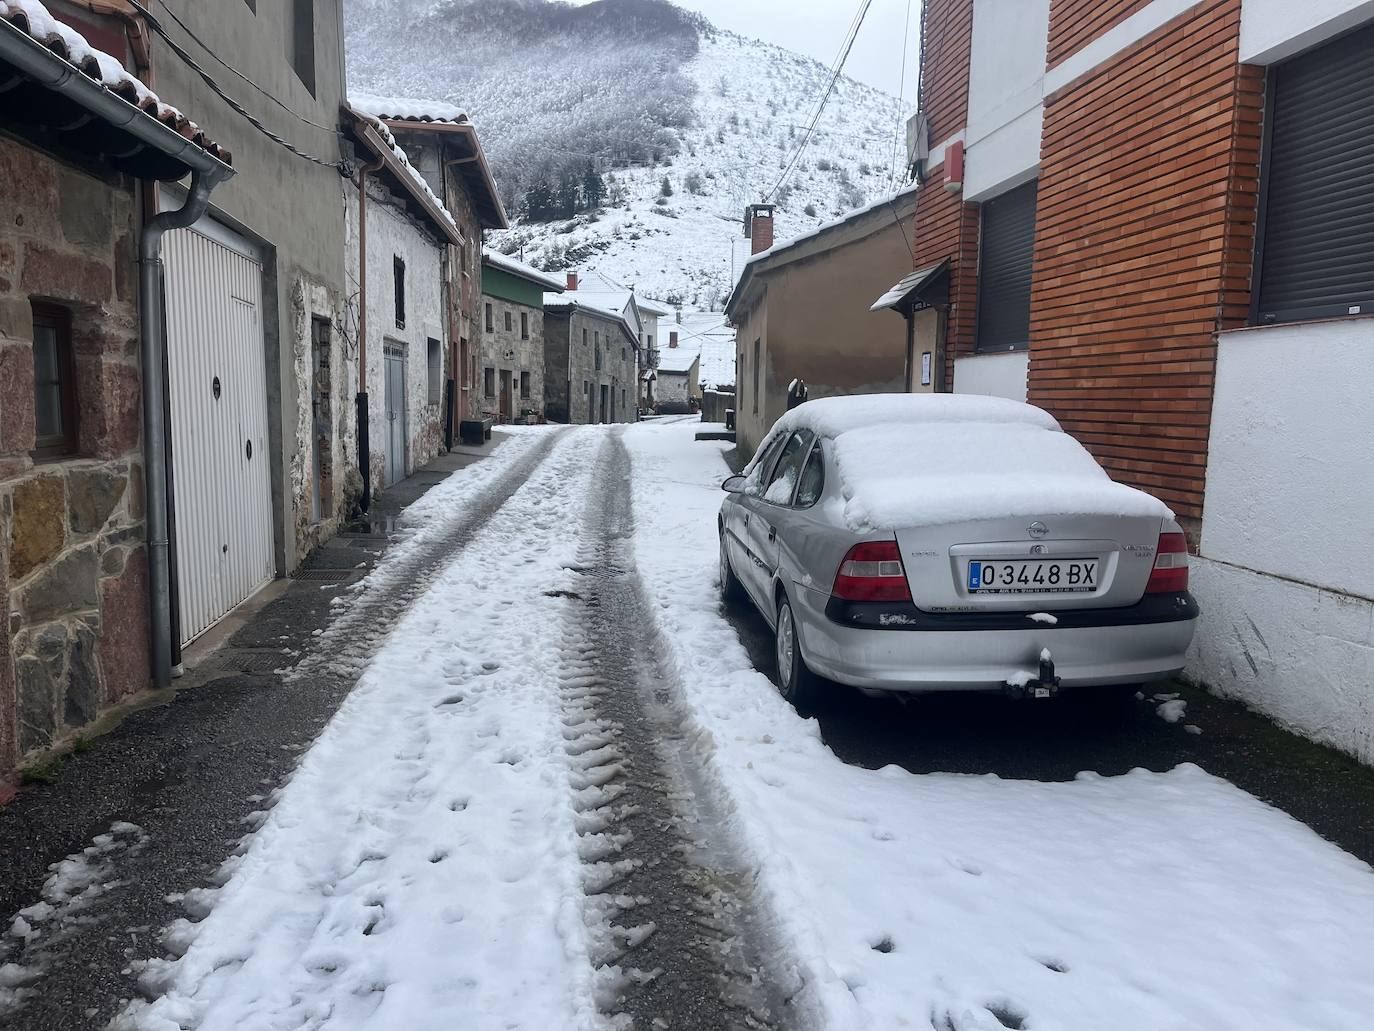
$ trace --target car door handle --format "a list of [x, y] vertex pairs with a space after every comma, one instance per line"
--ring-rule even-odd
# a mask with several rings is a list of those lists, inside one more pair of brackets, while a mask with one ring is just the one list
[[768, 540], [773, 543], [776, 539], [777, 534], [776, 527], [770, 525], [768, 535]]

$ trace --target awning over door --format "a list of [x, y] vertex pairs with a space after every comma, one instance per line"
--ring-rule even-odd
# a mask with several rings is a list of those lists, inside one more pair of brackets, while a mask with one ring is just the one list
[[940, 304], [948, 304], [948, 282], [949, 258], [938, 263], [916, 271], [905, 277], [890, 289], [871, 306], [871, 311], [894, 310], [904, 315]]

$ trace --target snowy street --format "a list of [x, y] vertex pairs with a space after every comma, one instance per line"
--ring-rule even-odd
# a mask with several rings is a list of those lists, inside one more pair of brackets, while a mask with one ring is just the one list
[[[102, 915], [136, 858], [161, 844], [132, 808], [7, 919], [10, 951], [0, 955], [0, 1020], [16, 1027], [113, 1026], [130, 1031], [327, 1028], [597, 1028], [1064, 1029], [1355, 1029], [1374, 1011], [1374, 872], [1278, 808], [1206, 771], [1213, 725], [1183, 698], [1148, 699], [1125, 729], [1065, 697], [1033, 711], [1008, 701], [897, 705], [838, 695], [804, 719], [777, 694], [758, 617], [719, 602], [715, 522], [729, 444], [694, 441], [700, 422], [671, 419], [624, 428], [520, 429], [478, 466], [446, 478], [403, 514], [400, 538], [366, 579], [334, 599], [331, 618], [281, 684], [285, 691], [357, 682], [282, 785], [249, 800], [246, 834], [212, 877], [177, 900], [186, 916], [139, 938]], [[44, 941], [94, 930], [128, 961], [109, 990], [137, 1000], [72, 998], [67, 1012], [45, 995]], [[1369, 779], [1309, 764], [1309, 795], [1355, 806]], [[1353, 850], [1368, 846], [1367, 810], [1333, 822]], [[1138, 747], [1156, 773], [1122, 763]]]

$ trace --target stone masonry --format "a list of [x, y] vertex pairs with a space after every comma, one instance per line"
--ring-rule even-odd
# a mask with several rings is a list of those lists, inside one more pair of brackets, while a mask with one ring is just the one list
[[[124, 177], [78, 169], [0, 135], [0, 349], [0, 595], [6, 602], [5, 623], [0, 629], [0, 778], [93, 720], [105, 708], [146, 687], [148, 673], [147, 572], [144, 543], [134, 186]], [[72, 454], [36, 462], [32, 302], [63, 306], [71, 317], [77, 435]]]

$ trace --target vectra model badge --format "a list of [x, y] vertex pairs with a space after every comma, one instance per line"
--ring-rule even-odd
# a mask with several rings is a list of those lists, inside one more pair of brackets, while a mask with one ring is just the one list
[[1031, 537], [1035, 539], [1041, 539], [1047, 536], [1049, 532], [1048, 528], [1043, 522], [1037, 521], [1031, 524], [1028, 528], [1028, 532]]

